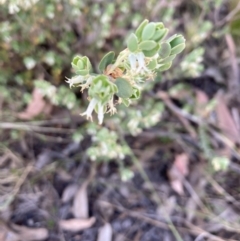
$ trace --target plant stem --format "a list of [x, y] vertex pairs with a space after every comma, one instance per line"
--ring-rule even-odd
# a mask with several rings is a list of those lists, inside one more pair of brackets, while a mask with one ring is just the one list
[[118, 59], [117, 57], [116, 61], [111, 67], [108, 72], [111, 73], [116, 67], [120, 65], [122, 61], [126, 58], [128, 54], [128, 50], [126, 49], [121, 52], [120, 53], [118, 56]]

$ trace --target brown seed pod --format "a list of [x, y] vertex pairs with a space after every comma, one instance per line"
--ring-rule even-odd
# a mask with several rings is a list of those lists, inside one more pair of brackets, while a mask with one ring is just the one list
[[115, 79], [122, 76], [123, 74], [123, 70], [118, 67], [114, 68], [116, 69], [111, 70], [112, 66], [113, 65], [108, 65], [105, 70], [104, 73], [104, 74], [109, 76]]

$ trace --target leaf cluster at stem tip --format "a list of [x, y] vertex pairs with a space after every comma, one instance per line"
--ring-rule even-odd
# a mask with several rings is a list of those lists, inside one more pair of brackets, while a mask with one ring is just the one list
[[[116, 57], [114, 52], [110, 50], [101, 60], [98, 67], [100, 73], [93, 73], [91, 62], [88, 57], [76, 55], [73, 59], [71, 65], [76, 75], [71, 78], [67, 78], [66, 82], [72, 87], [80, 87], [82, 91], [87, 88], [90, 102], [86, 111], [80, 115], [86, 115], [87, 119], [92, 120], [92, 111], [97, 112], [99, 124], [103, 123], [104, 114], [108, 113], [112, 114], [116, 113], [116, 105], [122, 103], [126, 106], [130, 105], [132, 101], [138, 99], [141, 94], [143, 83], [150, 79], [154, 79], [157, 73], [168, 70], [171, 66], [174, 59], [177, 55], [185, 49], [185, 39], [181, 34], [176, 34], [167, 39], [168, 30], [162, 22], [151, 22], [144, 20], [139, 26], [135, 32], [130, 34], [126, 41], [127, 47]], [[116, 96], [117, 100], [113, 97]]]

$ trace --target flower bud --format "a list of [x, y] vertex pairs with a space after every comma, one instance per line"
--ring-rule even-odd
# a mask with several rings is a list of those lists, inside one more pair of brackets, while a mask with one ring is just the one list
[[140, 98], [141, 93], [140, 89], [134, 86], [133, 88], [133, 92], [131, 97], [129, 98], [132, 100], [136, 100]]
[[98, 76], [92, 80], [92, 83], [90, 87], [88, 92], [90, 97], [98, 99], [103, 104], [107, 103], [113, 96], [118, 90], [116, 85], [109, 80], [107, 76], [103, 75], [100, 75]]
[[75, 70], [76, 74], [83, 76], [85, 76], [89, 74], [91, 70], [91, 64], [89, 60], [86, 56], [83, 57], [79, 56], [75, 56], [72, 61], [72, 63], [71, 63], [74, 70]]

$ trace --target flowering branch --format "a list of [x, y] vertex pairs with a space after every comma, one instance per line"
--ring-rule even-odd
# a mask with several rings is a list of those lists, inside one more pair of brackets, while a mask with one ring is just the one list
[[105, 55], [100, 62], [98, 68], [101, 74], [92, 73], [92, 67], [88, 57], [77, 56], [73, 58], [72, 66], [76, 74], [76, 76], [66, 80], [70, 87], [80, 87], [82, 91], [87, 88], [90, 101], [88, 108], [82, 115], [86, 115], [87, 119], [92, 120], [92, 113], [94, 109], [96, 113], [97, 111], [99, 124], [103, 123], [104, 114], [109, 112], [112, 114], [116, 113], [116, 109], [113, 101], [115, 96], [119, 97], [116, 104], [124, 103], [128, 107], [132, 100], [135, 100], [139, 98], [141, 93], [141, 83], [142, 83], [149, 79], [154, 79], [157, 73], [164, 71], [170, 68], [173, 60], [176, 56], [185, 49], [185, 40], [183, 36], [176, 34], [166, 40], [164, 40], [168, 33], [168, 29], [164, 27], [163, 23], [159, 22], [155, 23], [144, 20], [140, 25], [135, 32], [130, 35], [127, 40], [127, 48], [122, 51], [115, 60], [114, 52], [110, 52]]

